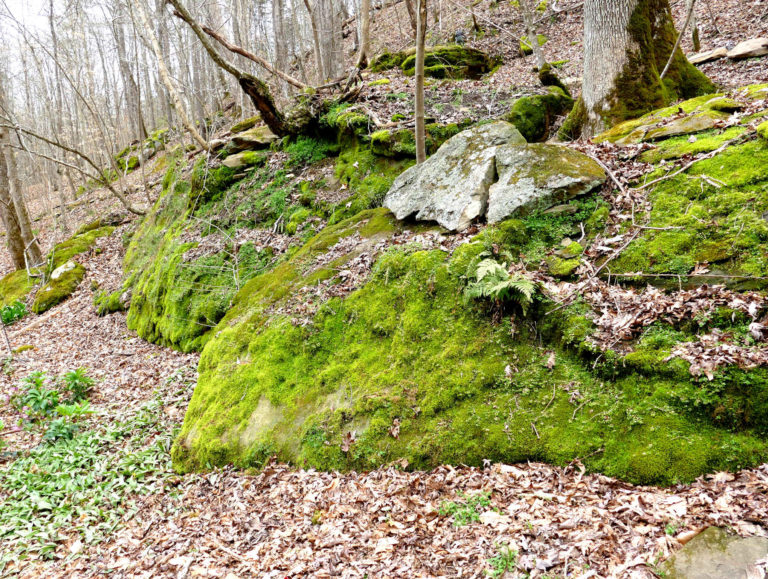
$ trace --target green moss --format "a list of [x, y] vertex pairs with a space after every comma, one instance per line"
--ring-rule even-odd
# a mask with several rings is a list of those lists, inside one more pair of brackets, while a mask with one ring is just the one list
[[247, 118], [235, 124], [230, 128], [230, 132], [234, 134], [240, 133], [253, 128], [262, 121], [260, 115], [258, 115], [253, 117]]
[[373, 87], [378, 86], [382, 86], [390, 84], [390, 79], [386, 78], [380, 78], [382, 79], [373, 80], [368, 82], [367, 85]]
[[583, 128], [587, 120], [587, 111], [583, 100], [580, 96], [576, 101], [574, 105], [558, 133], [559, 138], [566, 141], [571, 141], [577, 139], [581, 134]]
[[[525, 55], [529, 55], [533, 53], [533, 49], [531, 45], [530, 41], [527, 36], [520, 37], [519, 48], [521, 53]], [[541, 34], [537, 34], [537, 41], [539, 46], [542, 46], [547, 43], [548, 40], [546, 36]]]
[[[589, 467], [637, 482], [666, 484], [691, 480], [706, 470], [760, 463], [768, 449], [757, 431], [768, 427], [768, 410], [761, 408], [737, 434], [717, 422], [708, 408], [703, 412], [681, 392], [680, 381], [628, 371], [608, 379], [590, 371], [592, 363], [581, 360], [552, 340], [542, 349], [525, 324], [490, 324], [484, 309], [467, 307], [462, 298], [462, 268], [452, 261], [468, 262], [484, 250], [483, 240], [461, 246], [452, 260], [440, 251], [389, 250], [377, 261], [371, 281], [344, 300], [332, 300], [322, 307], [311, 326], [296, 326], [280, 316], [266, 316], [267, 305], [293, 294], [304, 281], [289, 268], [255, 278], [237, 297], [235, 307], [221, 323], [202, 354], [199, 381], [172, 454], [179, 471], [233, 463], [242, 467], [262, 464], [266, 450], [298, 465], [329, 469], [368, 469], [405, 457], [412, 468], [428, 468], [445, 462], [478, 465], [485, 459], [496, 461], [544, 460], [563, 465], [578, 455]], [[585, 341], [592, 325], [571, 307], [545, 319], [551, 331], [571, 342]], [[747, 385], [726, 376], [721, 387], [733, 409], [746, 402]], [[348, 452], [342, 451], [341, 440], [351, 430], [357, 435]], [[396, 418], [401, 426], [398, 439], [388, 431]], [[555, 367], [546, 368], [550, 350], [555, 350]], [[695, 392], [698, 385], [687, 376], [688, 392]], [[516, 222], [508, 229], [520, 233], [522, 223]], [[509, 377], [504, 370], [513, 363], [516, 371]], [[763, 398], [767, 389], [753, 384]], [[347, 233], [352, 225], [346, 222], [341, 228]]]
[[553, 70], [553, 64], [546, 63], [539, 69], [538, 75], [539, 79], [543, 86], [550, 87], [558, 87], [567, 97], [571, 97], [571, 94], [567, 87], [562, 83], [557, 75]]
[[[333, 224], [355, 215], [361, 211], [372, 208], [379, 207], [396, 176], [412, 164], [413, 160], [409, 158], [398, 160], [375, 155], [374, 150], [381, 150], [383, 135], [378, 135], [375, 149], [370, 148], [356, 143], [351, 147], [344, 150], [338, 157], [335, 170], [335, 176], [340, 182], [353, 191], [353, 195], [332, 208], [327, 208], [331, 213], [328, 223]], [[404, 148], [392, 143], [392, 150], [396, 149], [404, 152]], [[406, 140], [406, 136], [402, 135], [398, 139]]]
[[189, 201], [190, 207], [202, 205], [209, 202], [218, 200], [233, 184], [239, 180], [238, 174], [238, 170], [225, 166], [214, 168], [209, 167], [206, 162], [206, 158], [202, 157], [195, 165], [191, 177], [191, 188], [189, 194]]
[[39, 314], [43, 313], [62, 302], [75, 292], [85, 274], [85, 268], [81, 265], [75, 262], [68, 261], [54, 271], [50, 280], [38, 290], [31, 308], [34, 313]]
[[677, 38], [668, 2], [664, 0], [640, 0], [630, 18], [628, 33], [636, 48], [628, 52], [626, 65], [616, 81], [615, 93], [609, 100], [615, 104], [601, 113], [606, 123], [610, 127], [625, 120], [639, 117], [651, 110], [666, 106], [679, 99], [689, 99], [696, 96], [714, 92], [715, 87], [697, 68], [689, 63], [682, 52], [678, 49], [664, 80], [660, 81], [660, 73], [664, 68]]
[[757, 129], [758, 136], [762, 138], [764, 140], [768, 141], [768, 121], [765, 121], [758, 126]]
[[[430, 48], [425, 51], [424, 62], [426, 76], [434, 78], [448, 78], [456, 80], [463, 79], [477, 79], [494, 69], [495, 62], [483, 51], [465, 46], [457, 45], [445, 45]], [[415, 52], [409, 52], [408, 56], [401, 62], [400, 67], [406, 75], [413, 76], [415, 68]]]
[[126, 309], [121, 299], [123, 292], [122, 290], [118, 290], [112, 293], [108, 293], [99, 291], [94, 293], [93, 300], [94, 306], [99, 316], [104, 316], [115, 312], [122, 311]]
[[401, 63], [409, 56], [404, 52], [399, 52], [391, 53], [386, 51], [372, 60], [369, 67], [372, 72], [380, 72], [394, 68], [400, 67]]
[[509, 114], [504, 118], [509, 122], [515, 125], [528, 142], [537, 142], [546, 140], [550, 132], [550, 128], [557, 118], [569, 111], [573, 104], [573, 100], [556, 87], [552, 87], [548, 95], [536, 95], [519, 98], [513, 105]]
[[697, 133], [693, 141], [690, 136], [686, 135], [675, 137], [658, 142], [654, 149], [643, 152], [638, 158], [643, 162], [656, 164], [663, 160], [682, 158], [687, 155], [694, 155], [714, 151], [724, 143], [737, 137], [747, 130], [741, 126], [735, 126], [724, 131], [720, 130], [713, 130]]
[[35, 284], [34, 280], [29, 278], [25, 269], [21, 269], [10, 273], [4, 276], [0, 281], [0, 307], [8, 306], [17, 301], [25, 301], [26, 297], [30, 292]]
[[[630, 245], [608, 268], [613, 272], [637, 272], [687, 275], [697, 263], [710, 263], [711, 274], [723, 273], [724, 279], [710, 278], [707, 283], [725, 283], [734, 287], [744, 287], [748, 280], [728, 276], [768, 276], [768, 256], [765, 249], [768, 238], [768, 223], [762, 216], [768, 209], [768, 176], [763, 168], [768, 164], [768, 148], [757, 140], [731, 147], [714, 157], [694, 164], [687, 172], [661, 183], [652, 192], [651, 227], [674, 228], [666, 231], [647, 231]], [[764, 283], [753, 279], [751, 286], [763, 287]], [[678, 284], [679, 280], [672, 278], [668, 283]]]

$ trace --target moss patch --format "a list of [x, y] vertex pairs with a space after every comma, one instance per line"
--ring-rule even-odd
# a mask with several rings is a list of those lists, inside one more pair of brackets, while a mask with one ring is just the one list
[[92, 248], [98, 238], [110, 235], [114, 230], [114, 226], [107, 226], [94, 229], [89, 228], [83, 233], [78, 234], [67, 240], [54, 246], [47, 258], [48, 262], [48, 271], [50, 272], [54, 270], [78, 255], [84, 253]]
[[[425, 51], [425, 75], [432, 78], [465, 79], [477, 79], [492, 70], [498, 64], [486, 53], [477, 49], [460, 45], [443, 45], [429, 48]], [[395, 53], [385, 53], [373, 60], [370, 67], [373, 72], [379, 72], [397, 67], [401, 68], [406, 75], [413, 75], [415, 68], [415, 47], [411, 49]]]
[[567, 113], [573, 105], [573, 100], [558, 88], [551, 86], [549, 94], [528, 96], [516, 100], [505, 120], [515, 125], [528, 142], [538, 142], [546, 140], [549, 135], [550, 129], [557, 117]]
[[[650, 226], [674, 228], [667, 231], [647, 231], [630, 245], [608, 268], [614, 273], [637, 272], [681, 275], [684, 283], [725, 283], [734, 288], [765, 287], [766, 282], [727, 276], [768, 277], [768, 223], [763, 216], [768, 210], [768, 176], [764, 168], [768, 163], [768, 148], [757, 139], [743, 144], [730, 147], [715, 157], [697, 163], [684, 173], [661, 183], [651, 193], [652, 208]], [[696, 263], [709, 263], [710, 274], [723, 274], [723, 279], [711, 278], [706, 280], [686, 279]], [[656, 155], [668, 155], [685, 148], [681, 141], [665, 143]], [[707, 134], [701, 141], [704, 148], [716, 147], [724, 135]], [[670, 284], [679, 284], [680, 279], [669, 279]], [[653, 282], [663, 285], [663, 279]]]
[[4, 276], [0, 281], [0, 307], [8, 306], [17, 301], [25, 301], [26, 297], [35, 285], [34, 281], [28, 277], [26, 270], [22, 269], [10, 273]]

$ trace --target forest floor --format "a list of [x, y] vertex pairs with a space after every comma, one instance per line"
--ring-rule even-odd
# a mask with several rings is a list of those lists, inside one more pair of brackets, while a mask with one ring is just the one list
[[[6, 395], [20, 379], [37, 370], [55, 376], [84, 366], [96, 382], [89, 399], [94, 413], [83, 422], [95, 434], [90, 446], [76, 447], [66, 457], [38, 448], [40, 432], [21, 430], [5, 438], [13, 452], [0, 456], [0, 468], [12, 470], [19, 488], [0, 490], [6, 515], [28, 520], [30, 537], [50, 548], [27, 551], [28, 544], [16, 541], [0, 548], [0, 575], [31, 577], [322, 577], [464, 577], [501, 576], [507, 571], [537, 577], [658, 577], [660, 562], [708, 525], [728, 527], [741, 534], [757, 534], [768, 517], [768, 465], [734, 474], [719, 473], [667, 489], [632, 486], [598, 474], [586, 474], [578, 461], [563, 469], [536, 463], [514, 465], [488, 464], [485, 469], [444, 466], [429, 472], [403, 472], [398, 464], [368, 473], [320, 473], [274, 463], [257, 474], [226, 469], [177, 477], [172, 471], [168, 451], [194, 387], [198, 354], [182, 354], [144, 341], [127, 329], [123, 312], [98, 318], [93, 305], [92, 281], [111, 291], [121, 286], [123, 236], [130, 223], [97, 242], [96, 250], [83, 257], [87, 277], [73, 297], [42, 316], [29, 315], [7, 331], [12, 347], [33, 346], [5, 363], [0, 378], [0, 395]], [[744, 40], [768, 31], [765, 2], [711, 1], [721, 34], [713, 36], [714, 20], [705, 1], [698, 4], [704, 50]], [[565, 76], [580, 77], [580, 10], [567, 8], [560, 18], [540, 24], [551, 40], [545, 47], [548, 58], [566, 59]], [[723, 85], [732, 86], [768, 81], [766, 60], [734, 63], [723, 61], [706, 65], [701, 69]], [[483, 87], [510, 99], [520, 87], [536, 85], [530, 58], [513, 58]], [[485, 48], [510, 53], [516, 49], [520, 24], [510, 12], [509, 21], [480, 7], [476, 15], [508, 30], [479, 41]], [[475, 81], [462, 81], [459, 103], [454, 89], [431, 103], [444, 105], [433, 111], [444, 123], [465, 113]], [[65, 238], [61, 224], [42, 202], [32, 208], [45, 246]], [[77, 207], [70, 214], [69, 230], [115, 208], [111, 198]], [[68, 509], [51, 508], [35, 493], [52, 485], [68, 496]], [[444, 11], [444, 33], [467, 25], [464, 7]], [[398, 75], [386, 94], [410, 93], [410, 80]], [[407, 98], [383, 98], [393, 109], [411, 107]], [[398, 44], [394, 19], [390, 35], [374, 30], [374, 35]], [[77, 465], [65, 482], [56, 469], [65, 464]], [[496, 112], [486, 99], [477, 97], [477, 111]], [[39, 467], [22, 458], [26, 451], [37, 453]], [[14, 418], [0, 405], [0, 419], [11, 425]], [[679, 18], [685, 2], [676, 2], [674, 10]]]

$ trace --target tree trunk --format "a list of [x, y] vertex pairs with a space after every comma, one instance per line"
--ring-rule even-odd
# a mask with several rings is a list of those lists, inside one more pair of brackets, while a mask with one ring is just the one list
[[317, 81], [318, 84], [322, 84], [323, 80], [327, 79], [328, 77], [327, 69], [323, 60], [319, 32], [319, 28], [315, 8], [310, 5], [309, 0], [303, 0], [306, 8], [310, 17], [310, 22], [313, 38], [313, 46], [318, 74]]
[[584, 0], [584, 67], [582, 97], [566, 123], [570, 136], [590, 137], [619, 122], [640, 116], [653, 109], [665, 106], [679, 98], [689, 98], [715, 90], [713, 84], [688, 61], [679, 49], [674, 54], [667, 77], [661, 82], [660, 73], [669, 59], [677, 38], [668, 0], [618, 0], [608, 3], [603, 0]]
[[412, 29], [415, 35], [417, 32], [417, 22], [416, 11], [414, 7], [413, 0], [405, 0], [405, 3]]
[[416, 157], [417, 163], [422, 163], [426, 160], [425, 133], [425, 107], [424, 84], [424, 63], [425, 43], [427, 19], [427, 7], [426, 0], [417, 0], [417, 21], [416, 44], [415, 79], [415, 129]]
[[128, 58], [125, 38], [124, 27], [126, 18], [124, 8], [121, 1], [119, 0], [113, 4], [113, 17], [114, 19], [112, 27], [118, 55], [119, 67], [124, 84], [126, 93], [126, 107], [130, 115], [136, 115], [135, 123], [129, 123], [129, 126], [137, 126], [137, 131], [136, 135], [139, 140], [143, 140], [147, 138], [147, 132], [140, 104], [139, 88], [133, 74]]
[[360, 10], [361, 27], [360, 28], [360, 43], [356, 66], [359, 69], [363, 69], [367, 66], [370, 55], [370, 22], [371, 4], [370, 0], [362, 0]]
[[24, 251], [25, 245], [21, 233], [16, 214], [16, 210], [11, 197], [10, 188], [10, 183], [7, 172], [7, 168], [4, 156], [0, 152], [0, 214], [6, 233], [6, 244], [9, 250], [15, 270], [25, 269]]
[[531, 0], [519, 0], [519, 5], [522, 13], [527, 35], [528, 43], [531, 47], [538, 67], [540, 70], [546, 63], [542, 49], [538, 41], [538, 35], [536, 31], [534, 15], [533, 9], [531, 5]]
[[15, 211], [16, 218], [20, 231], [26, 254], [27, 262], [30, 267], [42, 264], [42, 253], [38, 242], [33, 232], [30, 219], [24, 199], [22, 185], [18, 175], [15, 155], [10, 147], [10, 136], [6, 128], [0, 128], [0, 155], [4, 155], [4, 160], [7, 178], [9, 184], [10, 194]]

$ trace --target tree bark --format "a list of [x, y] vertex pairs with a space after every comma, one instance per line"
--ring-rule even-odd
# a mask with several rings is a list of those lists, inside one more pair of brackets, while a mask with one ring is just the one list
[[[677, 37], [668, 0], [618, 0], [608, 3], [603, 0], [584, 0], [584, 69], [582, 99], [568, 120], [581, 126], [581, 136], [590, 137], [612, 125], [630, 118], [636, 118], [653, 109], [665, 106], [677, 99], [694, 97], [714, 90], [712, 83], [688, 61], [680, 50], [672, 51]], [[659, 73], [673, 54], [668, 74], [662, 83]], [[570, 135], [579, 134], [574, 129]]]
[[120, 0], [113, 3], [112, 9], [113, 17], [112, 28], [118, 56], [119, 66], [125, 89], [127, 110], [136, 116], [135, 125], [129, 122], [129, 126], [136, 126], [137, 130], [136, 138], [140, 140], [146, 139], [148, 135], [140, 104], [139, 89], [128, 59], [124, 28], [126, 18], [124, 8]]
[[329, 77], [326, 66], [322, 56], [322, 52], [319, 33], [319, 26], [317, 20], [317, 15], [314, 7], [310, 4], [309, 0], [303, 0], [310, 18], [310, 22], [313, 38], [313, 48], [318, 72], [317, 83], [321, 84], [323, 80], [327, 79]]
[[371, 4], [371, 0], [362, 0], [360, 10], [361, 27], [360, 28], [360, 43], [359, 50], [356, 62], [356, 68], [363, 69], [367, 66], [370, 56], [370, 24]]
[[531, 0], [519, 0], [519, 5], [522, 13], [527, 35], [528, 42], [532, 49], [538, 67], [542, 68], [546, 63], [541, 46], [539, 44], [534, 19], [533, 9], [530, 3]]
[[427, 0], [417, 0], [417, 21], [416, 44], [415, 79], [415, 131], [416, 159], [417, 163], [423, 163], [426, 159], [425, 111], [424, 78], [424, 65], [425, 43], [427, 20]]
[[25, 246], [17, 219], [15, 206], [12, 199], [10, 191], [10, 183], [7, 172], [7, 167], [4, 155], [0, 154], [0, 214], [6, 233], [6, 246], [8, 247], [15, 270], [25, 269], [24, 251]]
[[4, 128], [0, 128], [0, 155], [4, 156], [5, 169], [9, 186], [11, 198], [24, 247], [26, 262], [30, 267], [42, 264], [42, 253], [38, 242], [33, 232], [27, 208], [24, 200], [22, 184], [18, 174], [15, 155], [10, 146], [10, 133]]

